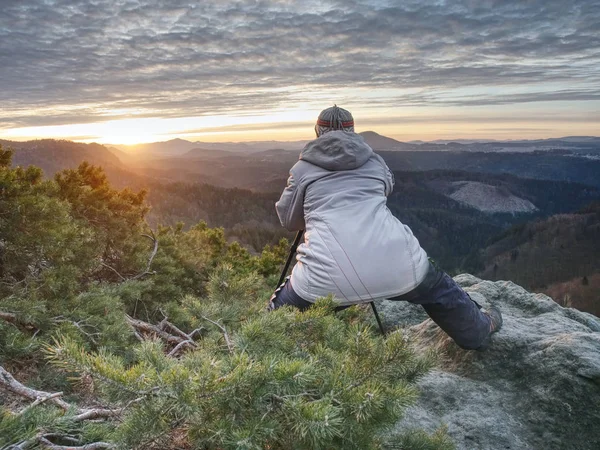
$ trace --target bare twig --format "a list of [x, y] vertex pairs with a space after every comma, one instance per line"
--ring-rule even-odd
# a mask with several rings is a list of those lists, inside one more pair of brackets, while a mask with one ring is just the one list
[[111, 270], [112, 271], [121, 278], [122, 281], [126, 281], [128, 280], [115, 269], [111, 266], [103, 262], [100, 262], [100, 265]]
[[176, 345], [167, 355], [175, 358], [184, 348], [197, 348], [197, 345], [194, 341], [194, 336], [200, 332], [200, 329], [196, 329], [189, 334], [186, 333], [173, 324], [168, 321], [168, 318], [162, 310], [161, 311], [164, 317], [161, 322], [155, 325], [127, 316], [126, 317], [131, 326], [136, 330], [135, 335], [141, 342], [144, 338], [139, 333], [153, 334], [158, 336], [164, 340], [169, 344]]
[[[0, 365], [0, 386], [20, 396], [33, 400], [33, 403], [25, 408], [20, 414], [22, 414], [28, 410], [45, 402], [51, 403], [59, 407], [65, 411], [69, 410], [73, 406], [59, 398], [64, 394], [62, 392], [52, 393], [32, 389], [25, 386], [14, 378], [14, 377]], [[73, 418], [77, 422], [94, 419], [114, 417], [122, 414], [125, 408], [113, 409], [95, 409], [79, 409], [78, 414]], [[132, 403], [131, 401], [127, 406]]]
[[139, 332], [154, 334], [160, 337], [166, 341], [171, 344], [176, 345], [185, 340], [180, 337], [173, 335], [169, 333], [164, 331], [157, 326], [137, 319], [135, 319], [128, 315], [126, 315], [126, 319], [131, 326]]
[[189, 333], [190, 339], [194, 340], [196, 336], [200, 335], [205, 328], [204, 327], [200, 327], [200, 328], [195, 329], [191, 332]]
[[142, 336], [136, 331], [134, 331], [134, 336], [141, 342], [145, 341], [144, 340]]
[[45, 448], [52, 450], [89, 450], [112, 449], [116, 447], [112, 444], [104, 442], [99, 442], [88, 444], [81, 446], [66, 446], [58, 445], [54, 444], [45, 437], [43, 436], [38, 438], [38, 442]]
[[19, 318], [16, 314], [4, 311], [0, 311], [0, 320], [4, 320], [5, 322], [10, 323], [14, 325], [18, 328], [22, 330], [30, 331], [34, 330], [38, 331], [35, 325], [29, 322], [23, 320]]
[[65, 323], [63, 322], [69, 323], [76, 327], [80, 332], [86, 336], [96, 345], [98, 345], [98, 343], [94, 336], [99, 336], [101, 333], [90, 333], [84, 329], [81, 324], [84, 320], [77, 322], [73, 320], [67, 319], [61, 316], [52, 320], [56, 323]]
[[61, 441], [70, 442], [74, 444], [78, 444], [80, 440], [71, 435], [62, 434], [58, 433], [46, 433], [40, 436], [43, 437], [49, 440], [56, 439], [60, 439]]
[[201, 316], [201, 318], [213, 324], [219, 328], [222, 332], [228, 348], [231, 354], [235, 350], [228, 334], [226, 330], [222, 325], [217, 322], [210, 319], [204, 316]]
[[153, 241], [154, 245], [153, 250], [151, 254], [148, 262], [145, 271], [131, 278], [132, 280], [136, 280], [146, 275], [151, 275], [155, 273], [150, 270], [151, 266], [154, 259], [157, 253], [158, 249], [158, 240], [153, 232], [150, 228], [151, 235], [146, 234], [142, 234], [142, 236], [147, 238]]
[[53, 399], [56, 398], [60, 397], [64, 394], [61, 392], [55, 392], [57, 393], [52, 393], [44, 397], [38, 397], [32, 404], [28, 406], [19, 413], [20, 416], [29, 410], [43, 403]]
[[186, 347], [190, 347], [195, 348], [196, 346], [194, 342], [189, 340], [180, 343], [171, 350], [168, 354], [168, 356], [174, 357], [175, 356], [182, 350]]
[[7, 322], [15, 324], [17, 323], [17, 318], [15, 314], [2, 311], [0, 311], [0, 319], [1, 319]]
[[103, 418], [109, 418], [118, 416], [122, 414], [125, 408], [121, 408], [117, 409], [95, 409], [83, 410], [81, 413], [74, 417], [75, 422], [81, 422], [87, 420], [93, 420]]

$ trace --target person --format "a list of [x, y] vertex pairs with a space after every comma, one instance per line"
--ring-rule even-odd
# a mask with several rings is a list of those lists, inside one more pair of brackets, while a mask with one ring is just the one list
[[319, 298], [332, 294], [342, 308], [379, 299], [400, 300], [422, 305], [429, 317], [462, 348], [483, 350], [489, 346], [491, 334], [499, 330], [502, 324], [502, 317], [498, 309], [493, 307], [485, 311], [447, 274], [433, 265], [409, 227], [399, 221], [386, 206], [386, 199], [394, 189], [394, 177], [381, 156], [377, 155], [358, 133], [354, 133], [354, 120], [350, 111], [334, 106], [322, 111], [318, 118], [315, 128], [317, 138], [306, 144], [300, 155], [299, 160], [291, 169], [287, 185], [275, 207], [282, 226], [291, 231], [304, 230], [304, 241], [297, 247], [296, 262], [291, 274], [275, 292], [269, 301], [269, 309], [273, 310], [284, 305], [292, 305], [302, 310], [308, 308]]

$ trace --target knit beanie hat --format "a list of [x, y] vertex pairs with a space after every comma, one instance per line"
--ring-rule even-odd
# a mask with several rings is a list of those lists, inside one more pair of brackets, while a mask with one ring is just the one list
[[325, 133], [335, 130], [341, 130], [347, 132], [354, 132], [354, 121], [350, 112], [342, 108], [337, 107], [335, 104], [334, 106], [326, 109], [321, 112], [319, 116], [315, 127], [315, 131], [318, 137], [322, 136]]

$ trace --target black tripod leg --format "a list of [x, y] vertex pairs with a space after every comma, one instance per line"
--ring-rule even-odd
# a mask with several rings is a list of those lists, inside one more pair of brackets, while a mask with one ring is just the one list
[[370, 304], [374, 313], [375, 317], [381, 332], [384, 337], [386, 334], [385, 332], [381, 321], [375, 306], [374, 302], [370, 302]]
[[299, 230], [292, 245], [284, 268], [282, 272], [277, 286], [279, 286], [283, 283], [294, 255], [304, 232], [304, 230]]

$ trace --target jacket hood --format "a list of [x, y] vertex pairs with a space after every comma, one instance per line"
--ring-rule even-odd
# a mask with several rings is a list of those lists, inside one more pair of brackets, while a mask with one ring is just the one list
[[363, 137], [355, 133], [340, 131], [331, 131], [312, 141], [306, 144], [300, 155], [300, 159], [308, 162], [328, 170], [335, 171], [352, 170], [360, 167], [366, 163], [373, 154], [372, 148], [364, 141]]

